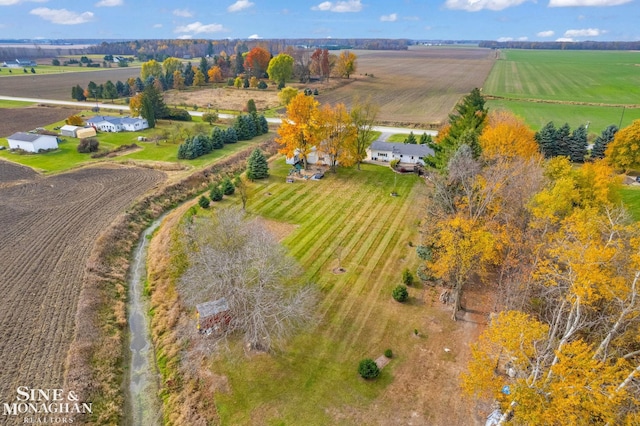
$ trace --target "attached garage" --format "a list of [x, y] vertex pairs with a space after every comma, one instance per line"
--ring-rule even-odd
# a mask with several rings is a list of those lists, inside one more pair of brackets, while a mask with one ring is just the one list
[[17, 132], [7, 138], [10, 149], [20, 149], [27, 152], [37, 153], [42, 150], [54, 149], [58, 148], [57, 136], [44, 135], [32, 133]]

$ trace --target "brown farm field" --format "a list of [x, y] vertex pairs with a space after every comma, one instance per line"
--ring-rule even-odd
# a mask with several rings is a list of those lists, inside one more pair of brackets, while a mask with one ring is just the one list
[[406, 51], [355, 51], [357, 58], [357, 73], [352, 76], [352, 82], [333, 90], [323, 91], [320, 83], [318, 100], [322, 103], [344, 103], [349, 108], [354, 96], [364, 99], [370, 96], [372, 101], [380, 105], [379, 120], [385, 124], [404, 125], [424, 125], [436, 127], [445, 122], [449, 114], [459, 100], [473, 89], [482, 87], [495, 61], [495, 52], [488, 49], [470, 48], [417, 47]]
[[[105, 227], [138, 197], [165, 179], [165, 174], [154, 170], [110, 165], [86, 168], [49, 177], [41, 177], [21, 166], [0, 161], [0, 234], [0, 284], [3, 295], [0, 313], [0, 359], [2, 363], [2, 379], [0, 383], [0, 401], [9, 403], [16, 400], [16, 388], [20, 386], [44, 389], [60, 388], [64, 378], [67, 353], [74, 336], [77, 304], [87, 261], [96, 239]], [[12, 420], [23, 420], [19, 415]]]
[[[43, 127], [62, 120], [79, 112], [72, 108], [39, 106], [37, 107], [13, 108], [0, 108], [0, 137], [7, 137], [18, 131], [26, 132], [32, 130], [36, 127]], [[0, 183], [4, 180], [0, 176]]]
[[7, 96], [38, 98], [44, 99], [71, 100], [71, 88], [76, 85], [86, 88], [90, 81], [100, 84], [105, 83], [108, 79], [115, 83], [118, 79], [124, 82], [128, 77], [138, 77], [141, 69], [133, 67], [106, 69], [98, 71], [73, 72], [73, 70], [59, 74], [31, 74], [18, 77], [4, 78], [0, 78], [0, 94]]

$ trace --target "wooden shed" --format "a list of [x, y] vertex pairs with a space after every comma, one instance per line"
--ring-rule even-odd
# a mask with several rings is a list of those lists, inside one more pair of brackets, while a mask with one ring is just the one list
[[222, 298], [196, 305], [197, 325], [198, 332], [209, 334], [213, 333], [218, 334], [222, 332], [229, 323], [231, 319], [229, 308], [226, 298], [222, 297]]

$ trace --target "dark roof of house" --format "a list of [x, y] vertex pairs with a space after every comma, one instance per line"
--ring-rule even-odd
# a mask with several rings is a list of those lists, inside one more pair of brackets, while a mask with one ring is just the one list
[[88, 123], [99, 123], [105, 121], [109, 122], [113, 124], [120, 124], [121, 120], [122, 119], [118, 117], [104, 116], [97, 116], [89, 118], [85, 121]]
[[27, 142], [33, 142], [37, 140], [39, 138], [43, 136], [53, 136], [51, 135], [44, 135], [33, 133], [17, 132], [7, 138], [7, 139], [11, 139], [16, 140]]
[[393, 143], [382, 141], [374, 141], [370, 146], [370, 150], [385, 151], [391, 152], [395, 154], [409, 155], [422, 157], [426, 156], [433, 155], [433, 150], [426, 145], [411, 144], [397, 143]]
[[196, 308], [200, 317], [206, 317], [230, 310], [226, 300], [227, 299], [223, 297], [214, 301], [207, 302], [197, 305]]

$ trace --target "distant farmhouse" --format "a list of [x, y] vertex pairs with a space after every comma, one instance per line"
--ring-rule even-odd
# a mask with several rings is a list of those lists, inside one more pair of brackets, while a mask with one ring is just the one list
[[47, 135], [32, 133], [17, 132], [7, 138], [10, 149], [20, 149], [27, 152], [37, 153], [42, 150], [54, 149], [58, 149], [58, 141], [56, 136]]
[[367, 150], [367, 160], [389, 162], [397, 158], [402, 163], [419, 164], [424, 165], [423, 157], [430, 156], [434, 153], [432, 149], [425, 145], [397, 143], [393, 143], [381, 141], [374, 141]]
[[25, 60], [17, 59], [14, 61], [5, 61], [2, 63], [2, 67], [15, 68], [35, 67], [37, 64], [35, 61], [31, 60]]
[[139, 131], [149, 127], [147, 119], [126, 117], [123, 118], [107, 116], [96, 116], [86, 120], [87, 125], [94, 127], [103, 132]]

